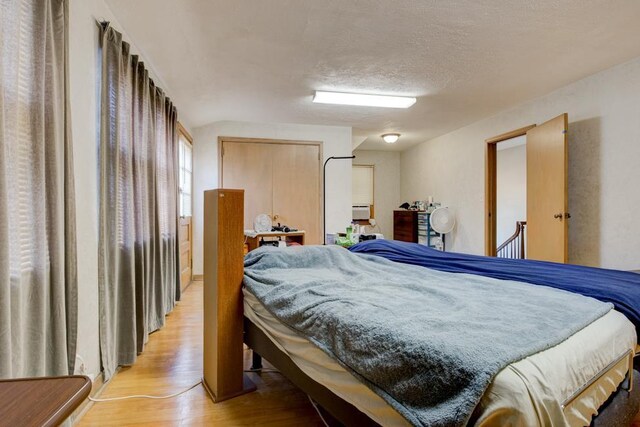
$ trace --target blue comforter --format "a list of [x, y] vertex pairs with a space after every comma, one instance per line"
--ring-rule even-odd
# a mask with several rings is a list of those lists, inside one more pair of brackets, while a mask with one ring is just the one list
[[357, 244], [350, 248], [351, 252], [376, 255], [397, 262], [416, 265], [447, 272], [473, 274], [505, 280], [514, 280], [561, 289], [597, 299], [604, 302], [611, 302], [616, 310], [624, 314], [635, 326], [640, 342], [640, 274], [622, 271], [540, 261], [498, 258], [438, 251], [420, 244], [386, 240], [373, 240]]

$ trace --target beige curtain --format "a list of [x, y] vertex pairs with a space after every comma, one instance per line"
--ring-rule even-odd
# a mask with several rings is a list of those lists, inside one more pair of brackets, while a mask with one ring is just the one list
[[178, 143], [176, 110], [162, 90], [155, 86], [142, 62], [130, 52], [130, 45], [122, 41], [122, 35], [104, 23], [101, 35], [102, 59], [100, 161], [100, 227], [99, 262], [100, 342], [102, 363], [106, 379], [110, 378], [118, 365], [132, 365], [147, 341], [149, 333], [163, 326], [165, 315], [171, 311], [179, 298], [178, 215], [177, 159]]
[[67, 63], [68, 3], [63, 0], [0, 0], [0, 378], [73, 374], [75, 358], [77, 303], [75, 220], [74, 194], [68, 99]]

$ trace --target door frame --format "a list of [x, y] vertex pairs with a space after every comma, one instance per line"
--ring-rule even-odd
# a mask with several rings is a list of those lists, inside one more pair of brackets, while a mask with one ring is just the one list
[[[319, 151], [318, 166], [318, 175], [319, 179], [318, 188], [318, 198], [319, 202], [318, 217], [320, 221], [324, 221], [322, 209], [323, 204], [322, 171], [322, 166], [324, 158], [322, 141], [298, 140], [275, 139], [263, 138], [240, 137], [224, 136], [218, 136], [218, 166], [219, 164], [218, 179], [219, 187], [224, 189], [223, 172], [224, 163], [223, 159], [224, 155], [224, 143], [247, 143], [268, 144], [291, 145], [306, 145], [317, 146]], [[322, 222], [318, 227], [322, 230]]]
[[496, 256], [497, 242], [497, 220], [496, 216], [497, 204], [497, 144], [506, 140], [526, 135], [528, 131], [536, 127], [536, 124], [533, 124], [517, 129], [489, 138], [485, 140], [486, 150], [485, 160], [486, 164], [485, 173], [485, 256]]

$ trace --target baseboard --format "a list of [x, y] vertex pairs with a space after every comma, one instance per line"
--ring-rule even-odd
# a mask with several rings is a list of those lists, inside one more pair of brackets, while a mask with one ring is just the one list
[[[75, 425], [91, 408], [95, 403], [87, 398], [72, 414], [67, 421], [70, 422], [70, 425]], [[108, 383], [104, 381], [104, 377], [102, 372], [100, 372], [93, 381], [90, 396], [95, 398], [100, 396], [103, 392], [105, 388]], [[111, 379], [112, 379], [116, 376], [120, 369], [119, 366], [114, 373]]]
[[193, 281], [203, 281], [204, 277], [203, 275], [193, 275], [192, 278]]

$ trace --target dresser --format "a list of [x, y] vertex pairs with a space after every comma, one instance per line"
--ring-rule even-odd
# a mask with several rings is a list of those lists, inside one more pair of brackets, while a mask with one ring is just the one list
[[393, 220], [394, 218], [393, 239], [395, 240], [418, 243], [418, 211], [404, 210], [394, 210]]

